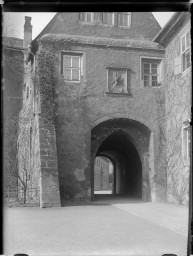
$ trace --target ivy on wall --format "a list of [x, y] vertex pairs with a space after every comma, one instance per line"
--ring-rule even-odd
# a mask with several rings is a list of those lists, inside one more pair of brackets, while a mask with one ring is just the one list
[[53, 125], [55, 118], [55, 106], [56, 108], [55, 99], [55, 95], [54, 91], [55, 85], [54, 70], [55, 60], [55, 56], [53, 52], [50, 52], [45, 50], [41, 50], [38, 55], [37, 62], [38, 66], [38, 70], [37, 71], [36, 76], [38, 76], [38, 82], [35, 89], [39, 90], [40, 96], [41, 111], [41, 115], [49, 122]]
[[61, 48], [66, 50], [70, 50], [71, 46], [69, 41], [65, 42], [65, 43], [59, 40], [56, 42], [48, 41], [44, 42], [42, 39], [43, 43], [44, 44], [40, 45], [40, 49], [37, 56], [37, 71], [34, 79], [36, 88], [39, 92], [40, 96], [41, 111], [41, 115], [44, 119], [47, 122], [51, 124], [55, 124], [56, 114], [56, 107], [57, 103], [56, 96], [57, 93], [55, 88], [56, 84], [56, 66], [58, 62], [56, 51]]

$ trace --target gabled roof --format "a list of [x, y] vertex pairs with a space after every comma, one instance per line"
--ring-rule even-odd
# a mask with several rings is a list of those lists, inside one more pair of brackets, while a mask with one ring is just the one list
[[60, 13], [56, 13], [56, 14], [50, 21], [46, 26], [35, 39], [33, 39], [31, 43], [32, 47], [32, 52], [35, 53], [37, 51], [38, 47], [38, 45], [37, 40], [43, 35], [49, 32], [50, 30], [50, 29], [54, 23], [57, 18], [57, 17], [59, 14]]
[[[46, 26], [41, 32], [32, 42], [32, 52], [36, 52], [38, 48], [38, 39], [45, 35], [45, 34], [54, 33], [56, 32], [52, 31], [51, 33], [52, 28], [57, 21], [60, 15], [62, 15], [62, 13], [56, 13], [56, 14]], [[152, 17], [150, 18], [153, 18], [156, 25], [157, 25], [160, 31], [161, 28], [159, 24], [151, 12], [150, 13]], [[152, 37], [150, 40], [152, 41]]]
[[23, 49], [23, 39], [17, 38], [15, 37], [3, 36], [3, 41], [2, 39], [3, 46], [7, 48], [18, 49]]
[[[49, 33], [50, 30], [52, 26], [56, 20], [57, 18], [60, 14], [61, 13], [56, 13], [56, 14], [50, 21], [46, 26], [40, 33], [32, 42], [34, 41], [38, 41], [36, 40], [38, 39], [42, 36], [47, 33]], [[160, 25], [151, 12], [150, 12], [156, 23], [159, 28], [160, 30], [161, 28], [161, 26]]]
[[178, 32], [181, 28], [183, 26], [190, 20], [190, 13], [188, 12], [179, 12], [175, 13], [161, 30], [155, 37], [153, 41], [159, 43], [165, 47], [167, 46], [167, 45], [171, 40]]
[[46, 26], [40, 33], [32, 42], [37, 40], [38, 39], [43, 35], [50, 31], [50, 29], [57, 18], [57, 17], [59, 14], [60, 13], [56, 13], [55, 15]]

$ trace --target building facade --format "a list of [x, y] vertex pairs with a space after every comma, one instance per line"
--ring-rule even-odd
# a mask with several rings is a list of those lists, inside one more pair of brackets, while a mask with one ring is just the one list
[[101, 190], [106, 190], [110, 189], [109, 182], [109, 162], [107, 158], [101, 157], [97, 157], [95, 158], [94, 167], [94, 191]]
[[[163, 140], [163, 131], [167, 133], [168, 125], [165, 119], [160, 126], [168, 106], [166, 92], [168, 86], [166, 66], [167, 62], [166, 52], [169, 48], [153, 39], [160, 32], [160, 27], [151, 13], [58, 13], [36, 39], [32, 43], [32, 51], [36, 54], [34, 63], [31, 67], [30, 61], [25, 67], [31, 69], [31, 78], [24, 83], [31, 93], [24, 100], [24, 106], [21, 112], [21, 130], [28, 127], [30, 141], [29, 152], [30, 157], [28, 162], [31, 173], [30, 183], [40, 188], [40, 207], [64, 204], [66, 198], [73, 198], [94, 199], [94, 186], [95, 182], [94, 167], [95, 160], [100, 154], [112, 160], [114, 168], [114, 177], [113, 188], [114, 194], [120, 194], [138, 198], [148, 201], [166, 201], [168, 196], [168, 169], [165, 164], [167, 157], [168, 140]], [[22, 120], [27, 120], [26, 125]]]
[[3, 37], [3, 49], [2, 53], [3, 57], [3, 68], [2, 72], [3, 78], [2, 82], [3, 82], [2, 92], [3, 92], [2, 102], [3, 112], [2, 110], [3, 124], [3, 181], [4, 189], [17, 189], [18, 182], [17, 177], [18, 166], [17, 155], [17, 137], [19, 130], [19, 113], [22, 107], [22, 87], [24, 72], [23, 62], [24, 58], [23, 40], [18, 38], [12, 37]]
[[166, 50], [165, 59], [165, 66], [164, 70], [165, 76], [165, 115], [164, 120], [166, 125], [166, 129], [162, 138], [167, 144], [166, 156], [163, 162], [167, 171], [167, 200], [171, 202], [187, 204], [189, 199], [189, 188], [190, 162], [191, 151], [190, 142], [191, 97], [192, 79], [191, 75], [192, 73], [191, 57], [190, 18], [190, 13], [176, 13], [167, 25], [156, 37], [155, 40], [164, 46]]

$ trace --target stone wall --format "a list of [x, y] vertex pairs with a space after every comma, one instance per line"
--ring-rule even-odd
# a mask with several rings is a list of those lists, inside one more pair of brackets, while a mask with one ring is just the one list
[[[37, 78], [38, 69], [35, 69], [36, 62], [32, 67], [30, 63], [24, 68], [26, 69], [25, 84], [23, 95], [23, 107], [20, 113], [20, 135], [18, 140], [19, 156], [19, 168], [20, 176], [26, 184], [25, 175], [26, 173], [28, 178], [27, 183], [27, 190], [33, 189], [34, 193], [38, 193], [38, 198], [36, 197], [36, 202], [40, 204], [40, 207], [60, 206], [60, 200], [58, 180], [58, 170], [57, 161], [55, 128], [44, 114], [42, 110], [42, 103], [40, 99], [41, 91], [39, 87], [39, 81], [41, 77]], [[31, 196], [35, 196], [32, 191]]]
[[177, 68], [176, 64], [177, 58], [180, 65], [182, 60], [181, 53], [181, 38], [190, 28], [190, 22], [184, 26], [167, 47], [166, 50], [165, 81], [166, 87], [166, 108], [165, 119], [167, 126], [166, 135], [165, 139], [167, 142], [167, 156], [166, 158], [167, 162], [165, 163], [167, 170], [167, 176], [168, 200], [172, 202], [176, 202], [182, 204], [187, 204], [188, 198], [188, 191], [190, 164], [190, 160], [185, 160], [183, 157], [183, 123], [188, 121], [190, 119], [191, 107], [191, 67], [182, 74], [182, 66]]
[[56, 138], [55, 129], [54, 125], [52, 125], [46, 122], [45, 118], [39, 117], [39, 132], [40, 160], [41, 164], [40, 177], [40, 181], [41, 185], [40, 190], [41, 196], [40, 194], [41, 206], [43, 207], [60, 206], [59, 184], [58, 183], [58, 167], [56, 145]]
[[37, 187], [36, 176], [34, 172], [33, 166], [31, 165], [34, 157], [31, 150], [34, 150], [33, 134], [37, 132], [33, 128], [35, 124], [34, 117], [33, 99], [32, 95], [33, 89], [31, 78], [31, 65], [25, 67], [24, 85], [22, 87], [23, 105], [19, 115], [19, 123], [18, 146], [18, 163], [19, 171], [18, 175], [19, 181], [19, 188], [23, 189], [28, 190], [32, 188]]
[[18, 166], [17, 157], [17, 141], [19, 122], [19, 113], [22, 107], [22, 95], [23, 73], [23, 60], [24, 56], [22, 51], [19, 49], [17, 49], [16, 39], [6, 37], [6, 42], [3, 41], [3, 45], [2, 58], [3, 62], [2, 71], [3, 80], [2, 78], [2, 100], [3, 136], [3, 181], [4, 188], [17, 189], [17, 164]]

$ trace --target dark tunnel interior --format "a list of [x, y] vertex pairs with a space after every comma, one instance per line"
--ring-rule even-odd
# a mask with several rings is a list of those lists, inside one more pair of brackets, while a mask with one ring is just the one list
[[[115, 186], [121, 187], [120, 192], [115, 194], [119, 194], [133, 198], [142, 198], [142, 167], [140, 158], [138, 153], [136, 149], [127, 136], [124, 132], [120, 130], [112, 134], [103, 141], [98, 150], [96, 156], [103, 155], [105, 156], [105, 152], [109, 152], [108, 156], [111, 155], [111, 158], [117, 163], [114, 169], [115, 173], [115, 182], [116, 182]], [[119, 174], [119, 180], [117, 179]], [[119, 182], [121, 184], [116, 184]]]

